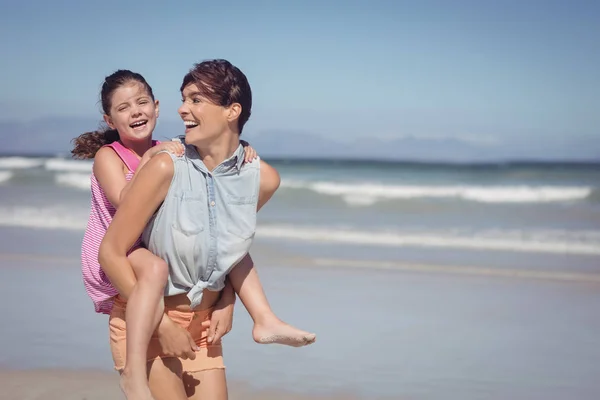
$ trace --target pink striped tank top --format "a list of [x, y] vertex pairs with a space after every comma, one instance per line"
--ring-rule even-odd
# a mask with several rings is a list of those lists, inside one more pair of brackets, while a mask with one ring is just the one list
[[[85, 290], [92, 300], [97, 313], [109, 314], [112, 308], [114, 297], [118, 292], [112, 285], [104, 273], [98, 261], [98, 253], [101, 242], [116, 211], [115, 207], [111, 204], [92, 171], [91, 178], [91, 207], [87, 227], [82, 241], [81, 258], [82, 273]], [[119, 142], [114, 142], [105, 146], [112, 148], [121, 159], [127, 168], [126, 180], [130, 180], [139, 164], [139, 159]], [[132, 248], [138, 247], [141, 243], [140, 237]], [[153, 141], [152, 147], [161, 142]]]

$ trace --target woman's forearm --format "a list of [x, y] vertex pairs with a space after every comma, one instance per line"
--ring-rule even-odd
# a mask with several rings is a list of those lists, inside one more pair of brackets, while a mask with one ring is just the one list
[[143, 155], [137, 168], [132, 177], [126, 184], [121, 191], [119, 197], [120, 202], [122, 202], [125, 196], [128, 192], [131, 187], [139, 174], [138, 173], [145, 164], [150, 160], [151, 156], [146, 155], [150, 152], [147, 152], [147, 153]]
[[135, 274], [127, 255], [129, 250], [140, 236], [152, 215], [165, 199], [173, 174], [173, 163], [169, 155], [160, 155], [155, 157], [140, 171], [137, 179], [131, 186], [129, 192], [116, 212], [105, 234], [100, 246], [98, 260], [103, 270], [113, 285], [123, 297], [128, 298], [136, 282]]
[[118, 251], [112, 247], [112, 243], [109, 241], [103, 241], [100, 247], [99, 256], [99, 262], [104, 272], [109, 279], [111, 283], [117, 290], [122, 298], [127, 301], [136, 283], [136, 278], [131, 265], [126, 255], [124, 256], [120, 255]]

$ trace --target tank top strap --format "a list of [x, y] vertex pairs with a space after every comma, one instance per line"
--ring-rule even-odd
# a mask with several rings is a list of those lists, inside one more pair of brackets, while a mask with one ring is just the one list
[[[117, 154], [129, 170], [130, 171], [135, 172], [138, 166], [140, 161], [134, 153], [124, 146], [118, 141], [116, 141], [106, 145], [112, 148]], [[153, 139], [152, 144], [152, 148], [161, 142]]]

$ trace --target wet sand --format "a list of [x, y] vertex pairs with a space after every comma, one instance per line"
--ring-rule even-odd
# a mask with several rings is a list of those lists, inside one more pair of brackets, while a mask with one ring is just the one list
[[[376, 399], [383, 395], [393, 399], [510, 400], [595, 400], [600, 398], [600, 287], [597, 272], [574, 266], [561, 270], [490, 268], [483, 266], [426, 266], [397, 261], [339, 260], [316, 260], [261, 244], [252, 248], [266, 292], [275, 311], [285, 320], [318, 333], [317, 343], [304, 349], [256, 345], [251, 339], [251, 320], [239, 301], [236, 306], [233, 330], [223, 339], [231, 399]], [[121, 398], [110, 358], [106, 318], [95, 314], [82, 288], [76, 244], [45, 232], [27, 231], [27, 243], [14, 233], [0, 243], [0, 314], [4, 318], [0, 334], [1, 399], [78, 399]]]
[[[118, 387], [118, 379], [116, 374], [102, 371], [35, 370], [23, 371], [0, 370], [0, 399], [5, 400], [114, 400], [125, 399]], [[306, 399], [323, 400], [357, 400], [362, 398], [347, 394], [339, 394], [328, 396], [310, 395], [273, 390], [258, 390], [242, 383], [229, 383], [229, 400], [302, 400]]]

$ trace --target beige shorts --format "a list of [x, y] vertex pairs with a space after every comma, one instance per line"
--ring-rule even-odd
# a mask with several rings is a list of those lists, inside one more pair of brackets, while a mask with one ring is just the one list
[[[209, 323], [212, 313], [212, 308], [206, 310], [185, 312], [165, 307], [165, 311], [168, 317], [188, 331], [200, 349], [196, 353], [196, 358], [192, 360], [179, 358], [184, 371], [194, 372], [212, 369], [224, 369], [222, 349], [222, 344], [208, 345], [207, 338]], [[109, 318], [110, 340], [110, 346], [115, 367], [119, 372], [124, 368], [126, 357], [126, 327], [125, 318], [126, 302], [117, 295]], [[151, 361], [161, 358], [172, 358], [172, 356], [164, 354], [157, 337], [153, 335], [149, 344], [147, 356], [147, 360]]]

